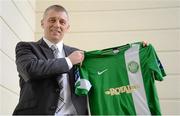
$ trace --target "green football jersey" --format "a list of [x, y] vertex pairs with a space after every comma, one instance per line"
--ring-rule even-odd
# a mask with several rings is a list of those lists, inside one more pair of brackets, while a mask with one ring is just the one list
[[90, 109], [90, 113], [94, 115], [155, 115], [160, 115], [161, 113], [160, 108], [159, 101], [155, 84], [155, 80], [162, 81], [164, 76], [166, 75], [164, 70], [158, 57], [155, 50], [151, 44], [145, 47], [143, 47], [142, 43], [136, 43], [132, 44], [129, 44], [122, 46], [100, 50], [85, 52], [85, 58], [83, 62], [82, 66], [78, 66], [76, 73], [76, 80], [75, 87], [76, 87], [75, 91], [77, 95], [88, 95]]

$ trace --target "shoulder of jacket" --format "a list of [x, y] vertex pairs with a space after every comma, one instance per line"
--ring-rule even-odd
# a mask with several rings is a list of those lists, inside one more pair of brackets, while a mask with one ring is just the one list
[[34, 45], [38, 43], [36, 42], [29, 42], [21, 41], [16, 44], [18, 45], [29, 45], [34, 44]]
[[29, 42], [21, 41], [17, 43], [16, 48], [23, 48], [21, 47], [25, 48], [28, 48], [34, 46], [36, 46], [37, 42]]
[[65, 47], [73, 51], [78, 50], [80, 49], [70, 46], [64, 44], [64, 48]]

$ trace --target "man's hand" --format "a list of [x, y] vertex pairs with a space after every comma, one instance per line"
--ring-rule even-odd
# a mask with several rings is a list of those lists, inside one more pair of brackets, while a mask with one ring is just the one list
[[83, 62], [84, 58], [84, 52], [82, 51], [75, 51], [71, 53], [68, 57], [72, 63], [73, 65], [81, 63], [80, 64]]

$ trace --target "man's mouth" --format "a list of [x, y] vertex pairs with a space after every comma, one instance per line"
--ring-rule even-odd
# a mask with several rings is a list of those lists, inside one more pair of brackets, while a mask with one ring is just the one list
[[55, 33], [58, 34], [56, 33], [60, 34], [62, 32], [58, 30], [51, 30], [51, 32]]

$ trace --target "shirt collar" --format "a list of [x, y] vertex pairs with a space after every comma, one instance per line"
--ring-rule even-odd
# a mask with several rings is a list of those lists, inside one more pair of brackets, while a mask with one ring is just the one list
[[43, 38], [43, 39], [50, 48], [51, 48], [52, 45], [54, 45], [58, 47], [59, 52], [62, 52], [63, 48], [63, 40], [62, 40], [56, 44], [53, 43], [44, 37]]

